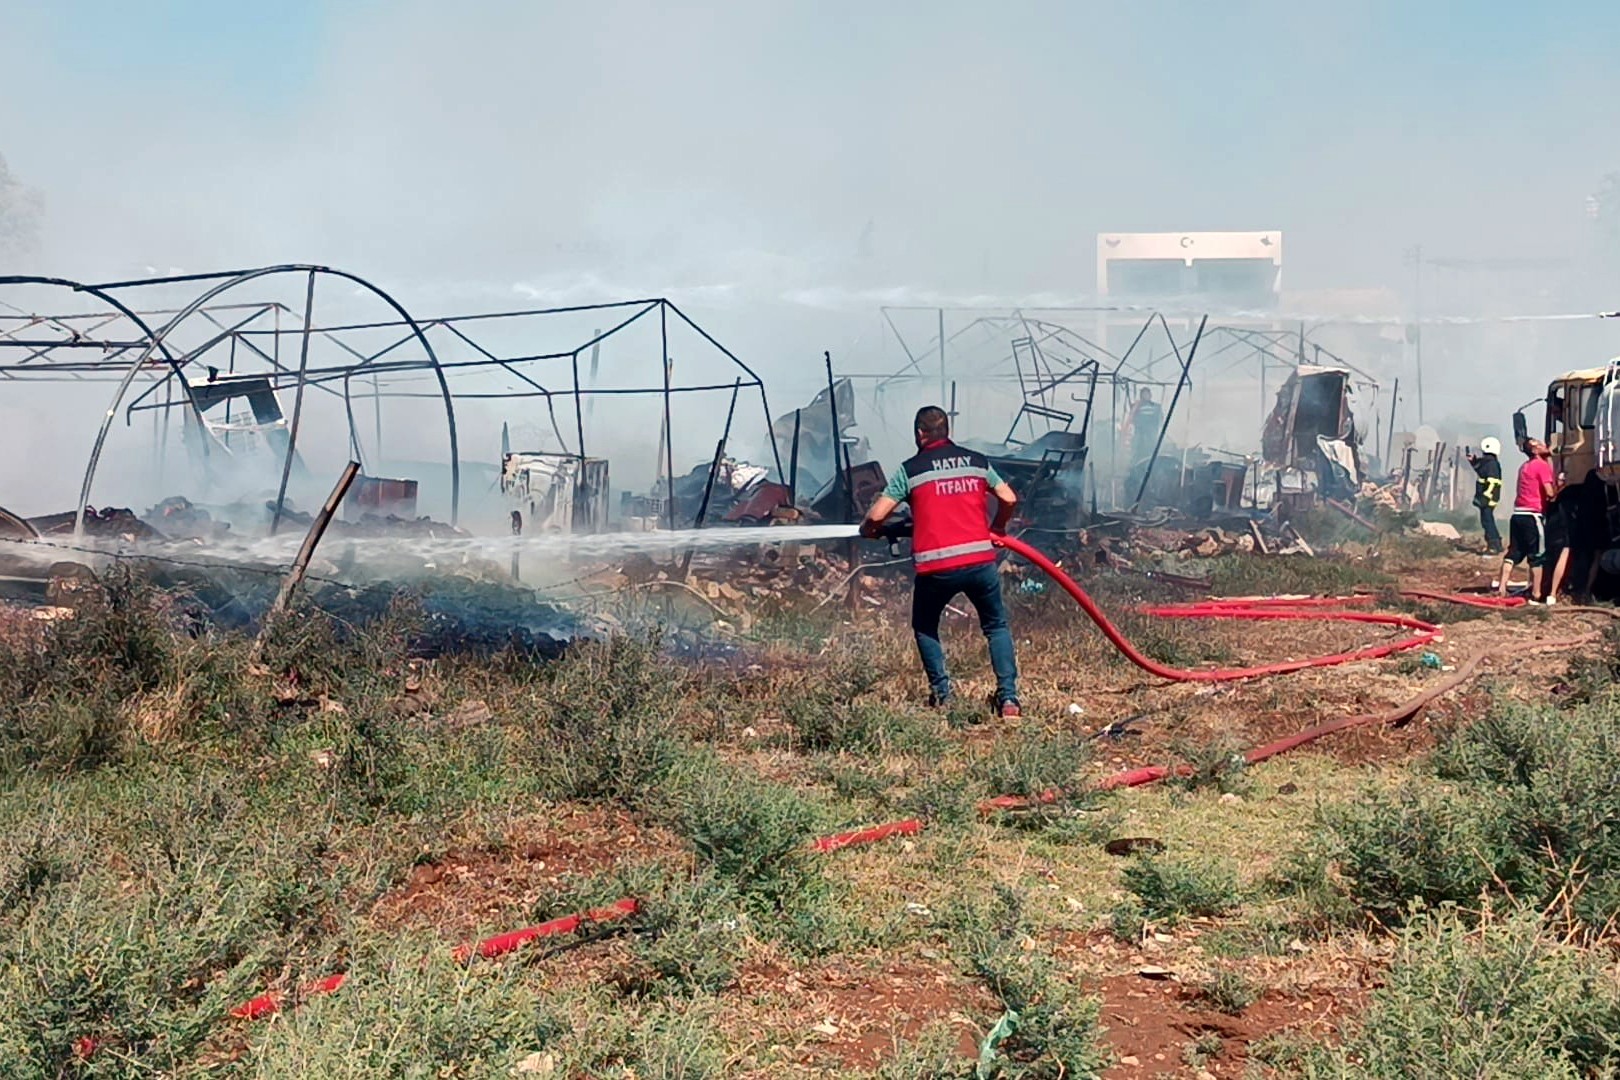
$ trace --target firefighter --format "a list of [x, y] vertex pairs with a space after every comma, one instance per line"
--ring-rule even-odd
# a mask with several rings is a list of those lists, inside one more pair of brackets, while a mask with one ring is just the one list
[[[911, 622], [918, 651], [930, 687], [930, 704], [943, 707], [951, 701], [952, 687], [938, 633], [943, 610], [956, 595], [964, 593], [978, 614], [998, 686], [993, 701], [996, 716], [1016, 720], [1021, 714], [1017, 691], [1017, 667], [992, 537], [1004, 533], [1018, 503], [1013, 489], [998, 475], [985, 456], [950, 441], [948, 415], [936, 405], [918, 410], [913, 428], [918, 453], [904, 462], [872, 505], [861, 525], [861, 535], [875, 539], [883, 534], [882, 526], [902, 501], [909, 504], [913, 521], [912, 555], [915, 573]], [[993, 520], [988, 509], [992, 499], [996, 507]]]
[[1473, 505], [1479, 509], [1481, 525], [1485, 540], [1487, 554], [1496, 555], [1502, 553], [1502, 541], [1497, 524], [1495, 511], [1499, 503], [1502, 486], [1502, 474], [1499, 458], [1500, 442], [1492, 436], [1481, 439], [1479, 455], [1469, 453], [1468, 460], [1477, 475]]
[[1152, 456], [1153, 448], [1163, 421], [1163, 410], [1153, 399], [1151, 388], [1143, 387], [1137, 400], [1132, 406], [1122, 426], [1127, 430], [1130, 438], [1132, 465], [1139, 465]]

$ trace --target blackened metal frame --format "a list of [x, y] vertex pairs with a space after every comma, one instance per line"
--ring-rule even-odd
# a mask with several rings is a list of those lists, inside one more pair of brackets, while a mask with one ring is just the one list
[[[416, 319], [387, 292], [357, 275], [315, 264], [285, 264], [263, 268], [87, 284], [54, 277], [0, 276], [0, 286], [55, 286], [94, 297], [119, 314], [34, 315], [10, 305], [18, 314], [0, 314], [0, 380], [117, 381], [117, 390], [99, 429], [81, 487], [78, 509], [80, 531], [108, 431], [121, 407], [128, 423], [135, 412], [186, 406], [201, 424], [202, 414], [185, 371], [204, 364], [216, 349], [229, 349], [228, 369], [235, 374], [239, 352], [269, 369], [256, 375], [280, 390], [290, 380], [296, 396], [277, 504], [279, 518], [294, 454], [306, 388], [342, 396], [352, 449], [358, 452], [359, 440], [353, 405], [355, 378], [369, 379], [379, 441], [382, 398], [436, 397], [444, 402], [452, 481], [451, 520], [459, 516], [460, 466], [454, 399], [544, 398], [560, 445], [567, 449], [552, 399], [558, 395], [573, 398], [577, 455], [586, 456], [584, 401], [596, 395], [661, 395], [665, 419], [663, 457], [669, 522], [675, 524], [671, 401], [676, 394], [757, 389], [778, 478], [785, 480], [763, 379], [667, 298]], [[584, 387], [580, 377], [580, 354], [589, 352], [594, 377], [601, 343], [657, 310], [663, 378], [660, 386]], [[477, 329], [494, 321], [612, 311], [625, 315], [616, 324], [567, 349], [506, 356], [478, 340]], [[746, 375], [725, 383], [686, 385], [673, 380], [668, 348], [672, 314]], [[322, 326], [314, 319], [314, 285], [323, 275], [341, 279], [372, 293], [395, 311], [396, 319]], [[283, 329], [280, 316], [295, 312], [280, 303], [215, 304], [223, 293], [264, 278], [305, 275], [305, 301], [298, 330]], [[134, 289], [195, 283], [205, 289], [185, 307], [139, 314], [117, 297]], [[496, 367], [518, 379], [527, 389], [454, 394], [447, 375]], [[570, 388], [555, 391], [519, 369], [523, 364], [568, 360]], [[177, 329], [198, 316], [215, 328], [201, 345], [179, 353], [170, 345]], [[428, 338], [438, 328], [475, 352], [473, 359], [442, 362]], [[438, 393], [390, 388], [382, 379], [424, 369], [433, 373]], [[314, 339], [337, 345], [351, 360], [344, 364], [310, 366], [309, 349]], [[398, 330], [397, 341], [369, 352], [350, 341], [356, 334]], [[296, 369], [281, 362], [281, 336], [297, 334], [300, 355]], [[99, 332], [120, 317], [136, 328], [115, 339]], [[157, 390], [178, 380], [183, 390], [180, 400], [155, 398]], [[153, 384], [125, 405], [130, 386], [144, 374]], [[57, 336], [40, 338], [23, 335], [41, 327]], [[421, 355], [397, 354], [397, 349], [415, 343]], [[261, 326], [267, 315], [274, 315], [274, 328]], [[83, 360], [84, 352], [97, 349], [102, 355]], [[249, 313], [226, 325], [235, 310]]]

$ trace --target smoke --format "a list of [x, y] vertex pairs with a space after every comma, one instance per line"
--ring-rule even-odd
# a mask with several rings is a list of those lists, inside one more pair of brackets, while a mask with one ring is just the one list
[[[1314, 295], [1360, 289], [1351, 315], [1377, 317], [1385, 328], [1425, 316], [1554, 312], [1620, 307], [1611, 216], [1597, 223], [1587, 203], [1615, 167], [1612, 110], [1620, 79], [1605, 44], [1620, 26], [1616, 11], [1512, 11], [1455, 19], [1425, 5], [1086, 5], [1049, 1], [990, 8], [961, 2], [650, 5], [638, 3], [283, 4], [259, 13], [176, 0], [148, 5], [43, 5], [10, 14], [0, 49], [0, 100], [29, 106], [0, 110], [0, 146], [21, 186], [44, 194], [28, 266], [10, 248], [0, 271], [46, 270], [85, 279], [302, 260], [345, 267], [383, 284], [417, 314], [669, 295], [769, 381], [777, 412], [816, 392], [822, 348], [846, 371], [891, 371], [906, 361], [876, 313], [880, 304], [1076, 303], [1094, 293], [1094, 236], [1113, 230], [1281, 228], [1287, 239], [1286, 289]], [[1620, 352], [1608, 327], [1538, 324], [1424, 330], [1425, 419], [1500, 425], [1554, 373]], [[34, 485], [65, 493], [88, 446], [39, 421], [34, 388], [0, 387], [0, 453], [28, 466], [0, 479], [0, 506]], [[1327, 336], [1341, 354], [1412, 394], [1417, 353], [1404, 330]], [[1258, 406], [1193, 436], [1252, 446], [1262, 417]], [[468, 406], [469, 433], [535, 419], [514, 409]], [[903, 417], [938, 393], [928, 382], [891, 393], [882, 415]], [[657, 423], [637, 416], [623, 450], [651, 460]], [[710, 454], [713, 434], [684, 434], [677, 472]], [[76, 398], [92, 420], [107, 406], [99, 387]], [[1216, 392], [1204, 417], [1230, 414]], [[1540, 268], [1486, 262], [1559, 259]], [[1419, 244], [1426, 263], [1402, 261]]]

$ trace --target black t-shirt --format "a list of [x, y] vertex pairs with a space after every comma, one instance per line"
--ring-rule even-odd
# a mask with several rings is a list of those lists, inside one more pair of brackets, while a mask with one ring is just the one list
[[1502, 477], [1502, 471], [1498, 457], [1494, 454], [1484, 454], [1471, 460], [1471, 464], [1480, 479], [1495, 479], [1500, 481]]
[[1474, 503], [1478, 506], [1493, 510], [1499, 501], [1502, 488], [1502, 472], [1499, 460], [1495, 454], [1484, 454], [1469, 461], [1477, 475]]

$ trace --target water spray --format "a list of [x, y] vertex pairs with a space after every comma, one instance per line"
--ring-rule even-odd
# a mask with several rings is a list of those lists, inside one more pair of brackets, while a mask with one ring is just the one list
[[[848, 524], [691, 529], [593, 534], [540, 534], [494, 537], [329, 537], [321, 550], [333, 560], [341, 553], [363, 562], [397, 557], [418, 558], [430, 564], [461, 562], [470, 559], [506, 560], [515, 555], [536, 559], [534, 565], [567, 560], [605, 561], [637, 554], [666, 554], [691, 550], [702, 552], [767, 544], [828, 542], [859, 538], [859, 526]], [[198, 548], [188, 548], [188, 558], [284, 567], [298, 552], [302, 537], [290, 534], [252, 539], [226, 539]], [[118, 542], [98, 543], [93, 537], [66, 543], [45, 537], [30, 544], [43, 557], [45, 549], [160, 557], [172, 549], [167, 546]]]

